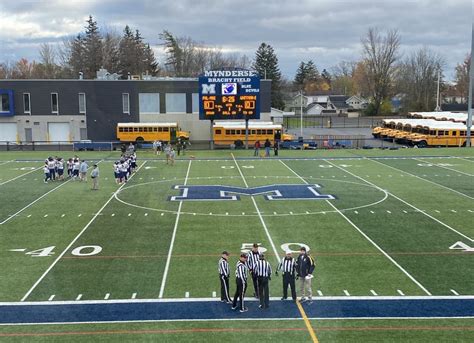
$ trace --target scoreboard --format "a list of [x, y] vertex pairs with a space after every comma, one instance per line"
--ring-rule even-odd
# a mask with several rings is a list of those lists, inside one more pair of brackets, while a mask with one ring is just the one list
[[260, 91], [260, 78], [254, 72], [246, 70], [227, 70], [225, 71], [206, 71], [203, 76], [199, 76], [199, 119], [204, 120], [247, 119], [260, 119], [260, 105], [259, 101]]

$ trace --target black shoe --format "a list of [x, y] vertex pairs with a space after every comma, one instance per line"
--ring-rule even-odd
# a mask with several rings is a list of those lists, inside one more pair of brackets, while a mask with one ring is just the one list
[[261, 305], [257, 306], [262, 309], [263, 308], [265, 308]]
[[232, 310], [236, 310], [237, 308], [237, 306], [233, 307], [235, 306], [232, 306]]
[[282, 297], [281, 300], [286, 300], [287, 298], [286, 297]]

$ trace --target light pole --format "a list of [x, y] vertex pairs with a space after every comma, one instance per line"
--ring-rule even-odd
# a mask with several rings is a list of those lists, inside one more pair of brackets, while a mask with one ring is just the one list
[[303, 92], [301, 89], [300, 94], [300, 137], [303, 137]]
[[471, 145], [471, 138], [472, 116], [472, 95], [473, 83], [474, 71], [473, 73], [474, 65], [474, 23], [472, 23], [471, 32], [471, 60], [469, 78], [469, 83], [468, 106], [468, 116], [466, 124], [467, 125], [466, 140], [466, 147], [470, 147]]

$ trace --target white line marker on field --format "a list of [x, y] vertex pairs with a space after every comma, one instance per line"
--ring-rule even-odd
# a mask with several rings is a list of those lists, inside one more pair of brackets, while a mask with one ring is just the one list
[[48, 301], [52, 301], [55, 297], [54, 293], [53, 295], [51, 295], [48, 299]]
[[39, 168], [34, 169], [26, 173], [22, 174], [18, 176], [8, 180], [1, 183], [0, 182], [0, 186], [1, 186], [8, 183], [13, 181], [21, 177], [34, 172], [39, 170], [43, 167], [39, 167]]
[[81, 300], [82, 296], [82, 294], [78, 294], [78, 295], [75, 300], [77, 301]]
[[26, 218], [29, 218], [33, 215], [30, 214], [26, 216], [28, 217]]
[[323, 296], [323, 294], [321, 290], [317, 290], [317, 292], [319, 296]]
[[375, 296], [379, 295], [373, 290], [370, 290], [371, 293]]
[[458, 212], [455, 210], [451, 210], [451, 212], [456, 213]]
[[185, 292], [185, 298], [189, 298], [189, 292]]
[[[82, 215], [83, 214], [78, 214], [78, 217], [81, 217]], [[97, 213], [97, 215], [98, 215], [98, 214]]]
[[137, 293], [133, 293], [131, 299], [136, 299]]
[[145, 213], [144, 216], [148, 216], [148, 213]]
[[45, 213], [44, 218], [48, 217], [48, 214], [46, 214]]
[[273, 214], [276, 215], [277, 215], [277, 212], [274, 211]]
[[407, 214], [409, 213], [405, 210], [403, 210], [403, 213]]
[[[90, 220], [79, 233], [62, 252], [53, 262], [22, 298], [21, 302], [25, 301], [28, 297], [39, 284], [46, 276], [59, 261], [74, 244], [90, 226], [98, 216], [112, 200], [117, 193], [122, 189], [125, 184], [122, 184], [110, 197], [104, 204]], [[137, 170], [137, 172], [145, 165], [147, 161], [141, 164]], [[70, 181], [66, 181], [66, 182], [59, 186], [61, 186], [65, 184]], [[134, 174], [129, 178], [131, 179], [136, 174]]]
[[[462, 233], [445, 223], [418, 208], [390, 192], [384, 190], [378, 186], [372, 183], [357, 175], [352, 173], [346, 169], [340, 168], [334, 164], [333, 165], [355, 177], [371, 185], [377, 189], [383, 191], [387, 192], [389, 195], [403, 203], [419, 212], [440, 224], [446, 228], [454, 232], [463, 237], [471, 242], [474, 242], [474, 239], [473, 239]], [[380, 164], [388, 167], [388, 165], [377, 161], [373, 159], [369, 159], [369, 160]], [[423, 180], [425, 179], [420, 178]]]
[[437, 213], [442, 213], [438, 210], [433, 210]]
[[307, 214], [310, 214], [310, 212], [308, 211], [304, 212]]
[[354, 213], [356, 214], [360, 213], [359, 212], [355, 210]]
[[397, 291], [401, 296], [405, 296], [405, 294], [403, 293], [404, 292], [398, 289]]
[[[183, 201], [181, 200], [179, 203], [176, 218], [174, 227], [171, 240], [165, 267], [159, 294], [159, 298], [163, 298], [164, 291], [166, 284], [168, 272], [172, 254], [177, 231], [178, 227], [179, 220], [180, 218]], [[190, 160], [188, 166], [187, 171], [184, 182], [184, 186], [186, 185], [188, 180], [190, 169], [192, 164], [192, 160]], [[160, 214], [163, 216], [164, 214], [165, 213]]]
[[370, 209], [370, 213], [375, 214], [375, 212], [371, 210]]
[[389, 214], [393, 213], [389, 210], [385, 211]]
[[212, 293], [212, 297], [215, 298], [217, 294], [216, 295], [216, 291], [213, 291]]
[[[251, 195], [251, 199], [264, 230], [272, 248], [276, 261], [279, 262], [280, 260], [280, 256], [268, 229], [268, 228], [263, 218], [262, 213], [259, 208], [257, 204], [253, 195]], [[231, 155], [244, 184], [246, 188], [249, 188], [249, 186], [235, 157], [233, 153], [231, 153]]]
[[459, 295], [460, 294], [453, 289], [449, 290], [455, 295]]
[[61, 218], [65, 217], [65, 216], [64, 212], [61, 216]]
[[474, 211], [473, 211], [469, 209], [468, 210], [469, 212], [474, 213]]
[[163, 213], [162, 211], [161, 216], [164, 216], [164, 212]]
[[115, 213], [112, 213], [111, 216], [114, 217], [115, 215]]
[[343, 291], [346, 296], [350, 296], [350, 294], [347, 290], [343, 290]]
[[110, 293], [106, 293], [104, 297], [104, 300], [108, 300], [110, 296]]
[[[356, 225], [343, 213], [335, 206], [328, 200], [326, 200], [327, 205], [328, 204], [338, 213], [355, 229], [365, 238], [378, 250], [408, 277], [424, 291], [427, 295], [433, 295], [429, 291], [410, 274], [388, 254], [379, 246], [366, 234]], [[336, 164], [332, 163], [327, 160], [323, 160], [326, 162], [336, 167], [357, 178], [371, 185], [371, 183], [345, 169], [341, 168]], [[292, 169], [288, 166], [281, 160], [279, 161], [284, 165], [304, 182], [308, 183]], [[384, 191], [381, 188], [372, 184], [373, 186], [382, 191]]]
[[128, 213], [128, 217], [129, 217], [133, 214], [130, 213]]

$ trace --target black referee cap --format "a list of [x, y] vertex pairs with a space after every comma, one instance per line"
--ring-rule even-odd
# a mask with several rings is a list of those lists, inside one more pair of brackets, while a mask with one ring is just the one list
[[246, 257], [248, 257], [246, 253], [241, 253], [240, 257], [248, 258]]
[[226, 251], [224, 251], [223, 250], [222, 255], [228, 255], [230, 254]]

